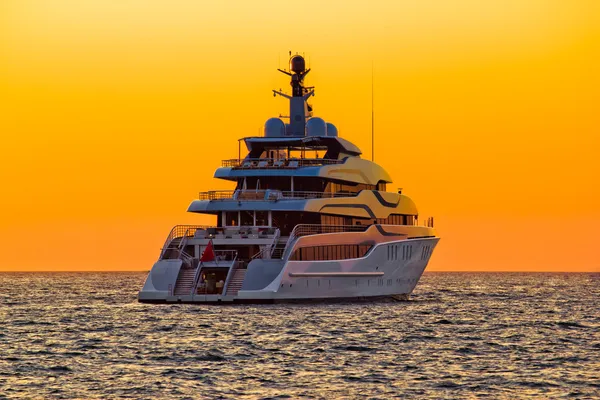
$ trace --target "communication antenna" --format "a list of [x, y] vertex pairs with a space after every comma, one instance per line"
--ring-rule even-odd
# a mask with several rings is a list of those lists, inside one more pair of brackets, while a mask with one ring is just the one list
[[372, 60], [372, 89], [371, 98], [372, 102], [371, 107], [372, 105], [371, 122], [371, 140], [372, 144], [371, 148], [372, 152], [371, 158], [373, 162], [374, 160], [374, 154], [375, 150], [374, 145], [374, 64]]

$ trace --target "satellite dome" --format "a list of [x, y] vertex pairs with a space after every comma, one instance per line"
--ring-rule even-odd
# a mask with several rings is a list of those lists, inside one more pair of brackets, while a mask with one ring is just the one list
[[327, 129], [327, 136], [336, 137], [338, 136], [338, 132], [337, 127], [333, 124], [328, 122], [326, 123]]
[[316, 117], [315, 118], [311, 118], [307, 121], [306, 126], [306, 136], [327, 136], [327, 126], [324, 120], [320, 118]]
[[305, 71], [305, 61], [303, 57], [299, 55], [294, 55], [290, 60], [290, 70], [296, 73], [300, 73]]
[[264, 128], [264, 137], [278, 137], [285, 136], [285, 124], [281, 119], [277, 118], [271, 118], [266, 121]]

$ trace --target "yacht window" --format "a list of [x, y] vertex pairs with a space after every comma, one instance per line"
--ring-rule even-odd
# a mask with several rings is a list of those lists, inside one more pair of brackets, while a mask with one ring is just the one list
[[341, 183], [329, 182], [325, 188], [325, 192], [338, 193], [357, 193], [363, 190], [374, 190], [378, 187], [375, 185], [364, 184], [348, 183]]
[[268, 212], [266, 211], [256, 211], [256, 226], [268, 226]]
[[378, 218], [375, 222], [379, 224], [402, 225], [414, 225], [415, 220], [415, 216], [405, 215], [395, 214], [391, 214], [386, 218]]
[[325, 215], [321, 215], [321, 224], [324, 225], [335, 225], [337, 226], [348, 225], [352, 224], [350, 218], [346, 217], [338, 216]]
[[239, 224], [239, 214], [236, 210], [235, 212], [225, 212], [225, 226], [238, 226]]
[[254, 224], [254, 212], [252, 211], [241, 211], [241, 225], [244, 226], [253, 226]]
[[294, 251], [294, 253], [290, 256], [290, 260], [295, 261], [314, 261], [339, 260], [364, 257], [366, 253], [373, 247], [369, 245], [327, 245], [325, 246], [312, 246], [300, 248]]
[[315, 251], [314, 247], [309, 247], [305, 249], [305, 256], [307, 260], [315, 260]]

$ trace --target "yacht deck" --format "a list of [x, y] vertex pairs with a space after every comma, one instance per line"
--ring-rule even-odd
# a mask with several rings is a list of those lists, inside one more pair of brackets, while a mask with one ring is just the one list
[[295, 168], [309, 166], [317, 166], [341, 164], [345, 161], [343, 160], [316, 158], [282, 158], [278, 159], [270, 158], [248, 158], [244, 159], [230, 159], [222, 161], [222, 167], [231, 167], [235, 169], [278, 169]]
[[265, 201], [290, 200], [312, 199], [323, 198], [346, 197], [355, 197], [359, 193], [347, 192], [325, 192], [303, 191], [284, 191], [267, 189], [265, 190], [257, 189], [259, 190], [224, 190], [199, 192], [199, 200], [229, 200], [252, 201]]

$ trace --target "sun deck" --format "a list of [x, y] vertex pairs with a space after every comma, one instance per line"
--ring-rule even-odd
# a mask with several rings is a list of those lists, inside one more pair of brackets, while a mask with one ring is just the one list
[[350, 197], [355, 197], [359, 193], [349, 192], [325, 192], [303, 191], [285, 191], [268, 189], [262, 190], [231, 190], [207, 191], [199, 193], [199, 200], [211, 200], [209, 201], [228, 200], [255, 201], [267, 201], [308, 199], [325, 198]]
[[318, 158], [248, 158], [244, 159], [228, 159], [222, 161], [222, 167], [231, 167], [235, 169], [276, 169], [295, 168], [309, 166], [319, 166], [341, 164], [345, 161], [343, 160]]
[[174, 240], [184, 238], [187, 240], [201, 239], [199, 240], [224, 239], [272, 239], [276, 236], [278, 229], [274, 227], [240, 226], [226, 227], [199, 225], [178, 225], [173, 227], [165, 242], [163, 249], [167, 248]]

